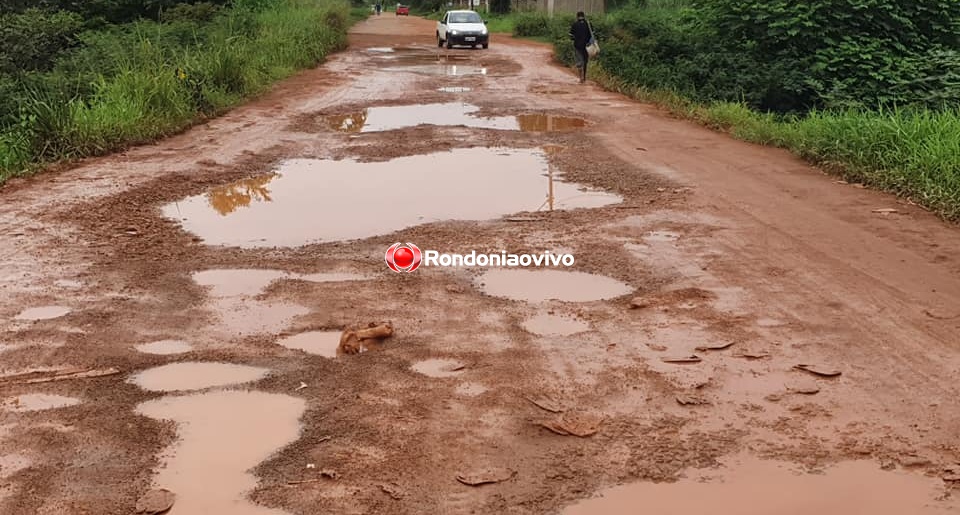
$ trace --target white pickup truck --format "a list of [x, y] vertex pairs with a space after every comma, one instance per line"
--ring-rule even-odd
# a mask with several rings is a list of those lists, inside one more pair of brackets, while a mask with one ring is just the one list
[[455, 10], [447, 12], [437, 24], [436, 38], [439, 47], [445, 46], [450, 49], [455, 45], [464, 45], [474, 47], [481, 45], [485, 50], [489, 45], [489, 35], [486, 23], [477, 12], [470, 10]]

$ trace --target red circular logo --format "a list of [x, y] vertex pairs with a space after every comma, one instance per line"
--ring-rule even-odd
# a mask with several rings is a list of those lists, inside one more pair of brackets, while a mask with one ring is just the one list
[[401, 247], [395, 252], [394, 257], [394, 261], [396, 265], [400, 268], [408, 268], [412, 263], [414, 258], [413, 253], [411, 250], [405, 247]]
[[422, 255], [420, 249], [415, 245], [411, 243], [402, 244], [398, 242], [389, 247], [385, 254], [385, 261], [388, 267], [395, 272], [413, 272], [419, 267], [422, 261]]

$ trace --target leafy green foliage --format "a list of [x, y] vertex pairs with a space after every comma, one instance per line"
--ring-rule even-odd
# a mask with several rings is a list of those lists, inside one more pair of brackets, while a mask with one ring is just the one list
[[[203, 117], [214, 115], [265, 89], [269, 84], [307, 66], [312, 66], [345, 43], [345, 33], [351, 19], [347, 4], [331, 0], [272, 0], [266, 3], [231, 9], [215, 8], [213, 4], [195, 4], [167, 11], [161, 22], [146, 20], [76, 33], [72, 46], [55, 55], [42, 69], [17, 69], [15, 73], [0, 76], [0, 180], [42, 162], [102, 153], [178, 131]], [[191, 17], [184, 15], [189, 12], [204, 15]]]

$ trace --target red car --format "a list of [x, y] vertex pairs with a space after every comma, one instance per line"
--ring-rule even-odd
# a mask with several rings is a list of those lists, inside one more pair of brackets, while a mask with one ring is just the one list
[[396, 16], [402, 15], [409, 16], [409, 6], [401, 5], [399, 3], [396, 9]]

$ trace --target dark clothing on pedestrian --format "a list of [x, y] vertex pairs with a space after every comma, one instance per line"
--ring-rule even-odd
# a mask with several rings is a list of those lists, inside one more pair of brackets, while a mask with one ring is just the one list
[[586, 49], [588, 43], [591, 37], [590, 27], [585, 19], [577, 19], [572, 25], [569, 32], [570, 37], [573, 41], [574, 48], [580, 50]]
[[569, 35], [573, 42], [576, 65], [578, 69], [581, 83], [585, 82], [588, 67], [589, 55], [586, 49], [592, 37], [590, 26], [581, 13], [578, 13], [578, 17], [570, 28]]

